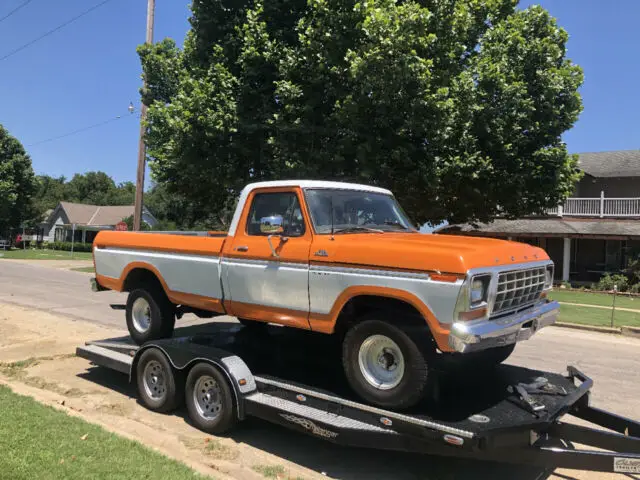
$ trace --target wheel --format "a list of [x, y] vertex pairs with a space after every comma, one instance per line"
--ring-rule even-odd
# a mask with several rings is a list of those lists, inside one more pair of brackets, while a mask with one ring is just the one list
[[177, 376], [165, 355], [159, 349], [151, 348], [143, 352], [137, 364], [136, 371], [137, 384], [140, 397], [143, 402], [149, 409], [160, 412], [169, 412], [177, 407], [181, 397], [177, 394], [179, 382]]
[[128, 330], [134, 342], [140, 345], [150, 340], [169, 337], [172, 335], [175, 323], [175, 308], [166, 297], [164, 292], [156, 290], [149, 290], [140, 288], [130, 292], [127, 300], [126, 309], [126, 319]]
[[342, 348], [343, 365], [347, 379], [352, 389], [363, 399], [377, 406], [396, 409], [405, 409], [418, 404], [425, 394], [428, 374], [427, 362], [428, 352], [432, 347], [428, 341], [428, 334], [426, 325], [411, 328], [368, 317], [348, 330], [343, 341]]
[[185, 392], [185, 401], [190, 418], [199, 429], [212, 434], [221, 434], [233, 427], [237, 421], [236, 406], [231, 388], [225, 375], [217, 368], [207, 363], [202, 362], [197, 364], [191, 369], [187, 378]]
[[265, 328], [268, 324], [267, 322], [255, 321], [257, 320], [244, 319], [238, 318], [239, 323], [240, 323], [244, 326], [242, 327], [253, 328]]

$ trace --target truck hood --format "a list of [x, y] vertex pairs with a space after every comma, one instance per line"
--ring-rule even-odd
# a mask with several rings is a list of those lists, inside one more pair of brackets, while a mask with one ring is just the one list
[[503, 266], [550, 259], [547, 253], [540, 248], [517, 242], [487, 238], [450, 235], [410, 233], [358, 234], [335, 235], [334, 241], [324, 236], [321, 242], [314, 242], [311, 253], [311, 261], [367, 266], [372, 266], [419, 271], [433, 271], [447, 273], [465, 274], [469, 269], [485, 267]]

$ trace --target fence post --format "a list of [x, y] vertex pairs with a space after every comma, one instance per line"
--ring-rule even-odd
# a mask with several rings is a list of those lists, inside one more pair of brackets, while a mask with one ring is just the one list
[[611, 317], [611, 328], [614, 328], [614, 320], [615, 310], [615, 306], [617, 291], [617, 285], [614, 285], [613, 294], [612, 314]]
[[600, 200], [600, 218], [603, 218], [604, 216], [604, 191], [601, 191]]
[[563, 204], [559, 204], [557, 210], [557, 215], [558, 217], [562, 217], [563, 215]]

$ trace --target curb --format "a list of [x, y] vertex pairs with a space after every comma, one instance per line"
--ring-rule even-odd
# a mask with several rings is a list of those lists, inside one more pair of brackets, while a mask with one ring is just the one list
[[622, 335], [628, 336], [636, 338], [640, 338], [640, 327], [623, 326], [622, 328], [621, 326], [621, 331]]
[[[623, 330], [629, 328], [634, 328], [632, 327], [625, 327], [619, 328], [603, 327], [588, 325], [579, 324], [564, 322], [555, 322], [554, 326], [574, 329], [587, 331], [591, 331], [600, 333], [617, 334], [623, 334]], [[637, 334], [640, 338], [640, 329]]]

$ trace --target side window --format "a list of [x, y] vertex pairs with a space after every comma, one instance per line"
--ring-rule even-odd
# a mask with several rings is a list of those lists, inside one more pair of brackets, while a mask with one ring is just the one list
[[305, 231], [305, 225], [304, 220], [297, 195], [293, 192], [284, 192], [280, 193], [261, 193], [254, 196], [247, 222], [247, 235], [266, 235], [260, 232], [260, 222], [262, 218], [277, 215], [283, 218], [284, 235], [293, 237], [302, 236]]

